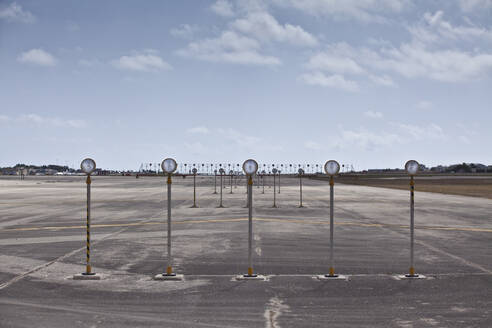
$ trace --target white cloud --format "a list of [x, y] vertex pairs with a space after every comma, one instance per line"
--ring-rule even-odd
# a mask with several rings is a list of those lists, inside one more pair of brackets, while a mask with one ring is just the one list
[[431, 123], [425, 126], [408, 124], [398, 123], [391, 123], [396, 127], [402, 132], [410, 136], [415, 140], [434, 139], [446, 139], [446, 135], [444, 133], [443, 129], [438, 125], [434, 123]]
[[[492, 52], [488, 50], [482, 50], [484, 43], [492, 41], [492, 30], [475, 26], [470, 22], [466, 25], [453, 25], [444, 19], [443, 12], [439, 11], [434, 14], [425, 13], [420, 21], [412, 26], [408, 27], [411, 39], [395, 47], [386, 41], [371, 40], [371, 47], [354, 47], [346, 43], [335, 43], [327, 45], [323, 51], [313, 54], [307, 63], [306, 68], [335, 74], [346, 75], [350, 74], [364, 76], [376, 84], [389, 87], [396, 86], [393, 76], [397, 75], [410, 79], [420, 78], [452, 83], [476, 80], [489, 75], [492, 71]], [[317, 72], [318, 84], [325, 83], [322, 75]], [[473, 41], [477, 47], [472, 46]]]
[[6, 115], [0, 115], [0, 122], [5, 122], [10, 120], [10, 118]]
[[[403, 43], [398, 47], [383, 47], [375, 50], [364, 47], [355, 48], [345, 43], [329, 45], [324, 53], [328, 56], [338, 57], [342, 56], [353, 61], [364, 70], [370, 79], [377, 83], [390, 86], [395, 83], [387, 73], [393, 73], [408, 78], [423, 78], [447, 82], [460, 82], [478, 79], [488, 74], [492, 69], [492, 53], [454, 49], [432, 49], [422, 42], [412, 41], [407, 43]], [[381, 80], [374, 77], [387, 76]]]
[[357, 82], [351, 80], [347, 80], [344, 76], [338, 74], [332, 75], [326, 75], [321, 72], [310, 72], [312, 73], [307, 73], [300, 76], [300, 80], [309, 85], [316, 85], [340, 89], [346, 91], [354, 92], [359, 90]]
[[209, 133], [209, 129], [203, 126], [199, 126], [197, 127], [193, 127], [186, 130], [187, 133], [194, 134], [207, 134]]
[[440, 81], [451, 82], [458, 82], [472, 80], [484, 76], [488, 71], [492, 69], [492, 54], [484, 53], [477, 54], [458, 50], [438, 50], [432, 51], [417, 43], [412, 43], [408, 44], [402, 44], [399, 48], [395, 48], [382, 50], [379, 54], [373, 52], [373, 57], [369, 59], [368, 64], [380, 70], [391, 71], [408, 78], [428, 78]]
[[10, 22], [16, 22], [31, 23], [35, 22], [35, 18], [32, 13], [29, 12], [24, 10], [21, 5], [20, 5], [15, 2], [13, 2], [8, 6], [4, 8], [0, 9], [0, 19], [4, 19]]
[[444, 14], [443, 11], [437, 11], [435, 14], [425, 13], [422, 21], [414, 26], [409, 27], [409, 30], [414, 40], [428, 44], [430, 47], [440, 43], [459, 41], [469, 42], [476, 41], [492, 41], [492, 30], [474, 26], [471, 22], [466, 26], [455, 26], [443, 18]]
[[423, 109], [425, 110], [430, 109], [434, 106], [433, 105], [430, 101], [423, 100], [418, 103], [417, 103], [416, 107], [419, 109]]
[[187, 39], [191, 39], [196, 32], [198, 31], [198, 27], [193, 25], [185, 24], [181, 24], [178, 28], [174, 28], [170, 30], [170, 34], [175, 37], [180, 38]]
[[41, 126], [52, 126], [61, 127], [78, 128], [82, 128], [86, 126], [86, 122], [84, 120], [74, 119], [70, 119], [68, 120], [56, 117], [53, 118], [45, 117], [35, 114], [27, 114], [21, 115], [18, 119], [18, 121], [27, 122], [31, 122]]
[[230, 17], [234, 16], [234, 13], [233, 6], [229, 1], [225, 0], [218, 0], [211, 6], [211, 10], [215, 12], [217, 15], [225, 17]]
[[42, 66], [55, 66], [57, 62], [56, 58], [52, 55], [42, 49], [32, 49], [22, 53], [16, 58], [19, 62], [32, 64]]
[[259, 51], [261, 47], [257, 40], [247, 37], [239, 35], [235, 32], [231, 31], [226, 31], [216, 38], [206, 39], [189, 43], [187, 48], [179, 50], [177, 53], [183, 56], [191, 57], [206, 61], [217, 62], [225, 62], [239, 64], [273, 66], [280, 65], [281, 61], [276, 57], [260, 54]]
[[[348, 129], [342, 126], [338, 126], [338, 131], [333, 135], [328, 138], [325, 138], [327, 147], [341, 150], [349, 148], [359, 148], [363, 150], [371, 151], [394, 147], [398, 145], [409, 144], [414, 144], [417, 142], [430, 142], [437, 141], [442, 142], [449, 139], [442, 127], [435, 123], [431, 123], [418, 125], [396, 122], [388, 122], [386, 129], [374, 131], [364, 127]], [[383, 116], [381, 113], [368, 111], [364, 113], [366, 116], [380, 118]], [[460, 131], [460, 135], [467, 135], [466, 132]], [[307, 143], [304, 145], [309, 148]]]
[[392, 78], [390, 76], [386, 75], [380, 75], [380, 76], [370, 74], [372, 75], [369, 75], [370, 80], [371, 80], [376, 84], [388, 87], [395, 87], [396, 85]]
[[364, 111], [364, 116], [371, 118], [375, 118], [378, 119], [383, 117], [383, 114], [380, 112], [370, 110], [365, 112]]
[[464, 12], [483, 11], [487, 9], [491, 9], [492, 7], [492, 0], [459, 0], [459, 4], [461, 8]]
[[262, 11], [258, 12], [249, 13], [246, 17], [235, 20], [231, 25], [236, 30], [253, 37], [258, 40], [265, 42], [273, 41], [278, 42], [283, 42], [295, 45], [304, 46], [314, 46], [318, 44], [317, 39], [312, 35], [304, 30], [302, 27], [289, 24], [282, 25], [271, 15], [267, 12]]
[[381, 148], [390, 147], [396, 144], [399, 144], [403, 142], [402, 138], [398, 135], [393, 133], [383, 132], [376, 133], [363, 128], [355, 130], [346, 129], [340, 126], [338, 134], [330, 139], [333, 140], [330, 146], [339, 149], [344, 149], [352, 147], [356, 147], [365, 150], [373, 151]]
[[393, 14], [401, 12], [410, 5], [410, 0], [345, 0], [341, 1], [337, 0], [272, 0], [273, 3], [281, 6], [294, 8], [314, 16], [330, 16], [336, 19], [353, 19], [364, 22], [387, 22], [388, 20], [381, 15], [386, 13]]
[[332, 53], [334, 52], [330, 51], [318, 53], [311, 57], [306, 65], [307, 68], [314, 70], [320, 70], [332, 73], [347, 74], [360, 74], [364, 73], [364, 69], [353, 60], [346, 57], [342, 54]]
[[127, 56], [123, 56], [118, 59], [111, 61], [111, 64], [118, 69], [134, 71], [147, 72], [157, 71], [164, 70], [168, 70], [173, 67], [162, 59], [162, 58], [155, 54], [155, 51], [151, 50], [146, 50], [140, 53], [136, 53], [132, 55]]

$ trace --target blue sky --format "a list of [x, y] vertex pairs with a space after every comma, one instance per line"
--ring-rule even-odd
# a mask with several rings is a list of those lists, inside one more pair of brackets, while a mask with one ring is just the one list
[[26, 1], [0, 1], [0, 167], [20, 163], [79, 165], [81, 159], [91, 155], [101, 168], [138, 169], [142, 162], [157, 162], [170, 155], [180, 162], [241, 162], [248, 157], [269, 163], [322, 163], [330, 158], [352, 165], [357, 169], [399, 167], [411, 158], [427, 165], [448, 164], [465, 161], [491, 164], [492, 118], [492, 0], [387, 0], [143, 1]]

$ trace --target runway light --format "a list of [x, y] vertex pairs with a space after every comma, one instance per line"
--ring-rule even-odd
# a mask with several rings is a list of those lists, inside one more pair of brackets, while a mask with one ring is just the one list
[[330, 279], [339, 278], [339, 275], [335, 274], [334, 265], [334, 176], [338, 173], [340, 169], [340, 165], [337, 161], [333, 160], [329, 160], [325, 163], [324, 168], [326, 173], [330, 178], [330, 254], [329, 259], [330, 263], [329, 274], [324, 275], [322, 279], [326, 278]]
[[258, 164], [255, 160], [251, 159], [247, 159], [243, 164], [243, 171], [244, 171], [246, 175], [253, 175], [257, 172], [258, 168]]
[[81, 170], [87, 174], [86, 182], [87, 194], [87, 205], [86, 214], [87, 212], [86, 221], [86, 271], [83, 273], [74, 275], [73, 279], [80, 280], [97, 280], [101, 277], [93, 272], [90, 259], [91, 241], [90, 227], [91, 225], [91, 179], [90, 175], [96, 168], [96, 164], [94, 160], [90, 158], [85, 158], [81, 163]]
[[[175, 172], [177, 167], [177, 165], [176, 161], [172, 158], [167, 158], [162, 161], [161, 167], [164, 173], [169, 174], [171, 174]], [[185, 165], [186, 167], [186, 164]]]
[[177, 162], [172, 158], [167, 158], [162, 161], [161, 166], [163, 172], [167, 174], [167, 266], [165, 272], [157, 275], [153, 278], [156, 280], [183, 280], [183, 275], [179, 275], [173, 272], [173, 259], [171, 251], [171, 199], [171, 189], [172, 181], [171, 177], [174, 172], [178, 166]]
[[405, 169], [409, 175], [414, 175], [418, 173], [419, 168], [419, 164], [417, 161], [413, 160], [408, 160], [405, 165]]
[[332, 176], [336, 175], [339, 171], [340, 169], [340, 165], [337, 161], [333, 160], [330, 160], [325, 163], [324, 168], [327, 175]]
[[89, 175], [96, 169], [96, 164], [94, 160], [90, 158], [85, 158], [81, 163], [81, 170], [85, 173]]
[[414, 232], [415, 228], [414, 209], [414, 194], [415, 186], [414, 175], [418, 173], [419, 167], [419, 163], [414, 160], [410, 160], [405, 163], [405, 169], [410, 176], [410, 264], [409, 273], [404, 276], [406, 278], [426, 278], [423, 276], [415, 273], [414, 262]]
[[252, 176], [257, 173], [258, 167], [258, 163], [252, 159], [247, 159], [243, 164], [243, 170], [247, 176], [248, 180], [247, 189], [247, 193], [248, 201], [247, 199], [248, 207], [248, 268], [248, 273], [238, 277], [238, 279], [263, 279], [263, 277], [258, 275], [254, 273], [253, 269], [252, 260], [252, 256], [253, 230], [252, 221], [253, 195], [252, 197], [253, 191], [252, 192], [253, 181]]

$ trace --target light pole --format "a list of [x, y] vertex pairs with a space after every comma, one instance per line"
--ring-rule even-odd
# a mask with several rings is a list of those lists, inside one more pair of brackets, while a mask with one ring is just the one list
[[243, 170], [247, 176], [248, 184], [248, 196], [247, 194], [248, 202], [247, 200], [248, 206], [248, 273], [237, 277], [239, 279], [264, 279], [264, 278], [254, 273], [252, 261], [253, 233], [253, 222], [252, 218], [253, 200], [253, 192], [252, 188], [253, 184], [253, 180], [252, 176], [256, 173], [258, 169], [258, 165], [256, 161], [252, 159], [249, 159], [244, 162], [243, 166]]
[[220, 177], [220, 203], [218, 207], [221, 208], [225, 207], [223, 205], [222, 199], [223, 201], [223, 179], [224, 169], [222, 168], [219, 169]]
[[217, 171], [215, 168], [214, 173], [214, 190], [213, 194], [217, 194]]
[[415, 183], [414, 180], [414, 176], [418, 173], [419, 167], [419, 163], [414, 160], [408, 160], [405, 165], [405, 169], [410, 176], [410, 264], [409, 273], [404, 276], [407, 278], [417, 278], [420, 276], [417, 274], [415, 274], [414, 263], [414, 187]]
[[172, 266], [173, 262], [171, 247], [171, 237], [172, 233], [171, 216], [171, 196], [172, 174], [176, 171], [177, 165], [176, 161], [172, 158], [166, 158], [161, 162], [161, 167], [165, 175], [167, 175], [167, 266], [165, 272], [161, 274], [156, 275], [153, 279], [160, 280], [182, 280], [182, 275], [177, 275], [175, 272], [174, 274]]
[[273, 195], [274, 195], [273, 202], [273, 208], [277, 208], [276, 203], [276, 178], [277, 169], [275, 168], [272, 169], [273, 177], [273, 188], [274, 186]]
[[281, 170], [278, 170], [278, 192], [280, 195], [280, 187], [281, 183], [280, 182], [281, 174]]
[[324, 276], [330, 278], [334, 278], [338, 277], [334, 270], [334, 253], [333, 255], [334, 247], [334, 175], [338, 174], [340, 170], [340, 165], [337, 161], [333, 160], [328, 160], [325, 164], [324, 168], [326, 173], [330, 178], [330, 263], [329, 274]]
[[262, 188], [262, 194], [266, 193], [265, 192], [265, 182], [264, 177], [266, 172], [264, 170], [261, 172]]
[[298, 170], [299, 176], [299, 184], [300, 190], [299, 188], [300, 194], [300, 203], [299, 208], [303, 208], [304, 207], [302, 201], [303, 200], [302, 193], [302, 176], [304, 173], [305, 172], [301, 169]]
[[229, 171], [230, 177], [230, 194], [233, 194], [233, 172], [234, 174], [233, 170], [231, 170]]
[[86, 214], [86, 271], [83, 273], [74, 275], [73, 278], [77, 280], [99, 280], [100, 276], [93, 272], [92, 273], [92, 269], [90, 259], [90, 236], [91, 214], [91, 174], [96, 170], [96, 164], [94, 160], [90, 158], [85, 158], [81, 163], [81, 170], [87, 175], [86, 180], [87, 195]]
[[196, 204], [196, 179], [197, 169], [195, 168], [194, 167], [192, 171], [193, 175], [193, 204], [192, 208], [197, 208], [198, 206]]

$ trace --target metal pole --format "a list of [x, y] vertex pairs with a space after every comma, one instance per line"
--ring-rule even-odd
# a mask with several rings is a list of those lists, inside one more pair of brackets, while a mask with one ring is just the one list
[[193, 206], [191, 207], [195, 208], [197, 207], [196, 204], [196, 174], [194, 174], [193, 177], [193, 188], [194, 186], [193, 195]]
[[415, 274], [414, 263], [414, 178], [415, 177], [411, 176], [410, 181], [410, 260], [409, 277], [414, 277], [419, 276]]
[[301, 208], [303, 207], [302, 200], [302, 175], [299, 175], [299, 179], [300, 193], [300, 203], [299, 207]]
[[168, 259], [167, 264], [166, 275], [170, 276], [174, 276], [175, 274], [172, 269], [172, 264], [171, 243], [171, 187], [172, 181], [170, 173], [168, 176], [167, 183], [167, 196], [168, 200], [167, 205], [167, 216], [168, 220], [167, 225], [167, 251]]
[[273, 202], [273, 206], [271, 206], [275, 208], [277, 207], [276, 204], [276, 178], [275, 179], [276, 174], [274, 172], [273, 177], [273, 184], [274, 188], [273, 193], [274, 197]]
[[278, 192], [280, 195], [280, 179], [281, 173], [279, 170], [278, 177]]
[[220, 203], [219, 207], [223, 207], [222, 199], [223, 195], [223, 174], [224, 173], [220, 172]]
[[230, 194], [233, 194], [233, 175], [234, 174], [230, 173]]
[[218, 173], [214, 172], [214, 193], [212, 194], [217, 194], [217, 174]]
[[93, 274], [91, 270], [90, 257], [90, 221], [91, 193], [91, 180], [90, 175], [87, 175], [86, 183], [87, 187], [87, 210], [86, 241], [86, 270], [85, 275], [93, 275], [94, 273]]
[[257, 275], [253, 273], [252, 256], [252, 251], [253, 233], [252, 212], [252, 187], [253, 183], [252, 176], [249, 176], [248, 183], [248, 207], [249, 211], [248, 220], [248, 276], [255, 276]]
[[334, 180], [333, 176], [330, 176], [330, 264], [329, 275], [330, 277], [334, 277], [338, 276], [334, 274], [334, 258], [333, 253], [334, 243], [333, 238], [334, 240]]
[[266, 193], [265, 192], [265, 186], [264, 175], [263, 173], [261, 177], [263, 186], [262, 194]]

